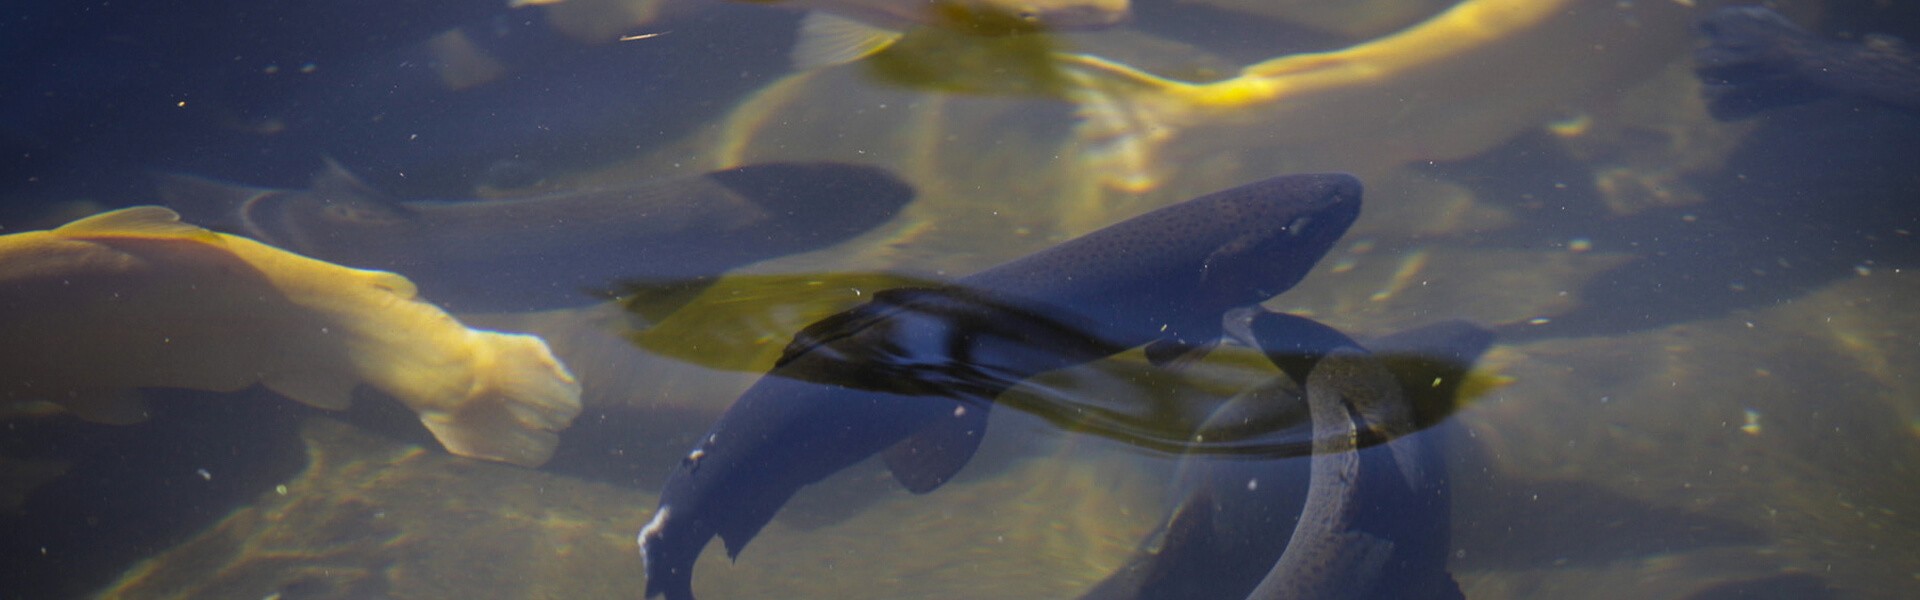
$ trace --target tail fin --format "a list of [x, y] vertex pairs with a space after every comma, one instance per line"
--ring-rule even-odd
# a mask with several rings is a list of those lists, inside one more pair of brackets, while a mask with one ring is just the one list
[[475, 331], [478, 354], [475, 369], [478, 378], [468, 401], [452, 412], [422, 413], [421, 420], [452, 454], [534, 467], [550, 459], [558, 440], [555, 432], [568, 426], [581, 410], [581, 386], [537, 336]]

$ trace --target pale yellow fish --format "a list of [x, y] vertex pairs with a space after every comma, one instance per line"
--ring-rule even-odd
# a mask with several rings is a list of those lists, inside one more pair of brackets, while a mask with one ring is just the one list
[[1176, 0], [1181, 4], [1207, 5], [1221, 10], [1251, 15], [1299, 25], [1352, 38], [1363, 38], [1384, 34], [1408, 25], [1442, 10], [1457, 0]]
[[[795, 65], [805, 70], [855, 62], [890, 47], [914, 30], [929, 29], [986, 37], [1049, 32], [1094, 30], [1112, 27], [1130, 19], [1130, 0], [730, 0], [736, 2], [769, 5], [808, 13], [802, 22], [792, 54]], [[695, 12], [702, 3], [689, 0], [511, 0], [508, 5], [515, 8], [537, 6], [544, 10], [549, 26], [585, 42], [640, 39], [625, 35], [631, 27], [657, 24], [672, 14]]]
[[415, 298], [414, 284], [394, 273], [346, 268], [180, 222], [176, 213], [161, 207], [143, 206], [101, 213], [52, 230], [0, 235], [0, 402], [49, 401], [91, 420], [133, 423], [146, 415], [135, 388], [166, 387], [230, 392], [259, 384], [307, 405], [342, 410], [362, 383], [396, 398], [416, 413], [447, 450], [457, 455], [535, 466], [550, 458], [558, 435], [580, 412], [580, 385], [538, 337], [469, 329], [437, 307]]
[[[1245, 67], [1238, 76], [1214, 82], [1185, 82], [1162, 77], [1100, 57], [1083, 54], [1058, 54], [1083, 120], [1078, 136], [1088, 144], [1086, 161], [1112, 173], [1108, 185], [1132, 191], [1151, 190], [1164, 180], [1167, 164], [1181, 161], [1162, 152], [1179, 140], [1268, 138], [1290, 140], [1310, 148], [1334, 140], [1374, 139], [1374, 153], [1404, 160], [1457, 158], [1477, 152], [1547, 120], [1585, 95], [1647, 76], [1677, 58], [1689, 45], [1693, 8], [1669, 2], [1620, 3], [1609, 0], [1463, 0], [1450, 9], [1394, 34], [1340, 50], [1284, 56]], [[1195, 134], [1203, 128], [1223, 135]]]
[[893, 46], [913, 31], [925, 29], [985, 37], [1103, 29], [1117, 25], [1130, 17], [1130, 0], [734, 0], [811, 11], [802, 22], [792, 55], [795, 66], [802, 69], [820, 68], [857, 61]]
[[994, 14], [1017, 18], [1045, 31], [1098, 29], [1116, 25], [1129, 17], [1130, 0], [733, 0], [739, 2], [781, 6], [793, 9], [825, 11], [875, 26], [899, 30], [917, 26], [953, 26], [965, 24], [954, 20], [958, 14]]

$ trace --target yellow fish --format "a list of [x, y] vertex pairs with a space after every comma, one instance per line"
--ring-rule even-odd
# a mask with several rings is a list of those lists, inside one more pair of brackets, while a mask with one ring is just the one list
[[180, 222], [176, 212], [144, 205], [95, 215], [55, 229], [0, 236], [0, 377], [0, 402], [50, 401], [92, 421], [127, 423], [146, 417], [135, 387], [166, 387], [230, 392], [257, 384], [311, 406], [344, 409], [361, 383], [393, 396], [414, 411], [450, 453], [535, 467], [551, 457], [557, 436], [580, 412], [580, 385], [538, 337], [472, 330], [435, 306], [416, 299], [414, 284], [398, 274], [342, 267]]
[[[804, 70], [854, 62], [896, 45], [916, 31], [929, 31], [983, 38], [1032, 35], [1046, 32], [1096, 30], [1116, 26], [1130, 17], [1129, 0], [735, 0], [809, 11], [802, 21], [792, 56], [795, 66]], [[964, 46], [955, 47], [955, 38], [950, 36], [935, 45], [964, 50]], [[936, 51], [925, 58], [933, 59]]]
[[[1168, 156], [1168, 147], [1228, 143], [1222, 152], [1251, 153], [1247, 140], [1285, 140], [1309, 150], [1353, 139], [1369, 140], [1368, 156], [1392, 156], [1401, 162], [1469, 157], [1564, 113], [1566, 108], [1656, 73], [1688, 48], [1695, 1], [1625, 3], [1608, 0], [1462, 0], [1445, 11], [1396, 33], [1339, 50], [1283, 56], [1246, 66], [1236, 77], [1196, 83], [1166, 78], [1087, 53], [1055, 55], [1082, 118], [1076, 135], [1086, 144], [1084, 162], [1110, 174], [1103, 183], [1123, 191], [1144, 192], [1162, 184], [1174, 166], [1189, 163], [1193, 156]], [[1703, 7], [1718, 0], [1696, 0]]]

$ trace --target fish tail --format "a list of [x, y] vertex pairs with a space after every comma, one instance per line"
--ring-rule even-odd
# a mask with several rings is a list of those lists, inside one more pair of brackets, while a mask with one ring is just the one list
[[650, 572], [647, 582], [644, 597], [649, 598], [664, 595], [666, 600], [695, 600], [691, 585], [691, 577], [677, 574], [656, 576]]
[[527, 335], [474, 331], [476, 379], [467, 402], [450, 412], [422, 414], [422, 421], [449, 452], [463, 456], [501, 461], [524, 466], [538, 466], [550, 458], [558, 441], [555, 432], [569, 425], [581, 410], [581, 386], [539, 337]]
[[712, 531], [696, 524], [691, 527], [679, 525], [669, 535], [667, 517], [671, 508], [663, 504], [651, 523], [640, 532], [640, 548], [644, 561], [646, 583], [643, 597], [648, 598], [664, 595], [667, 600], [695, 600], [691, 584], [694, 561], [713, 535]]

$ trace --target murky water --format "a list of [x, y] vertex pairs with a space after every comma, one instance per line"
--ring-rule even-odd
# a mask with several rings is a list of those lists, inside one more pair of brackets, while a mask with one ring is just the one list
[[[0, 414], [0, 520], [5, 598], [632, 598], [646, 585], [634, 534], [652, 518], [667, 474], [804, 326], [892, 288], [960, 277], [1177, 201], [1277, 174], [1330, 170], [1353, 173], [1367, 184], [1363, 216], [1309, 277], [1264, 307], [1309, 316], [1364, 340], [1450, 319], [1472, 320], [1501, 334], [1475, 367], [1473, 396], [1425, 434], [1441, 438], [1453, 496], [1450, 570], [1467, 598], [1901, 598], [1919, 596], [1920, 312], [1914, 311], [1920, 117], [1869, 103], [1827, 99], [1725, 123], [1708, 115], [1689, 58], [1693, 21], [1721, 3], [1576, 0], [1466, 0], [1457, 7], [1499, 17], [1449, 22], [1447, 1], [1379, 0], [1339, 3], [1134, 0], [1132, 21], [1109, 30], [1046, 34], [1039, 51], [1013, 44], [976, 57], [969, 42], [887, 60], [928, 61], [938, 80], [883, 80], [869, 62], [797, 72], [788, 63], [799, 13], [746, 3], [571, 0], [519, 9], [445, 2], [399, 8], [361, 1], [321, 8], [208, 5], [193, 12], [36, 2], [4, 46], [19, 51], [1, 141], [8, 151], [0, 234], [43, 229], [109, 208], [162, 202], [151, 173], [192, 174], [264, 188], [300, 189], [333, 158], [381, 202], [519, 196], [657, 181], [773, 161], [832, 161], [880, 167], [914, 188], [914, 200], [876, 226], [736, 268], [704, 287], [628, 274], [602, 283], [625, 300], [520, 314], [461, 311], [463, 299], [426, 297], [471, 327], [539, 335], [580, 382], [582, 410], [538, 469], [452, 456], [394, 397], [362, 386], [346, 411], [312, 409], [258, 385], [233, 392], [143, 388], [149, 419], [125, 426], [80, 421], [12, 390]], [[979, 452], [954, 480], [924, 496], [905, 492], [875, 460], [802, 490], [735, 561], [710, 544], [694, 582], [701, 598], [1074, 598], [1122, 566], [1183, 497], [1174, 448], [1217, 402], [1276, 373], [1243, 348], [1228, 347], [1174, 372], [1151, 367], [1137, 352], [1046, 376], [1001, 398]], [[1833, 0], [1778, 3], [1788, 17], [1845, 40], [1873, 31], [1920, 36], [1912, 7]], [[630, 256], [593, 252], [577, 258], [623, 274]], [[1102, 409], [1142, 420], [1074, 419]]]

